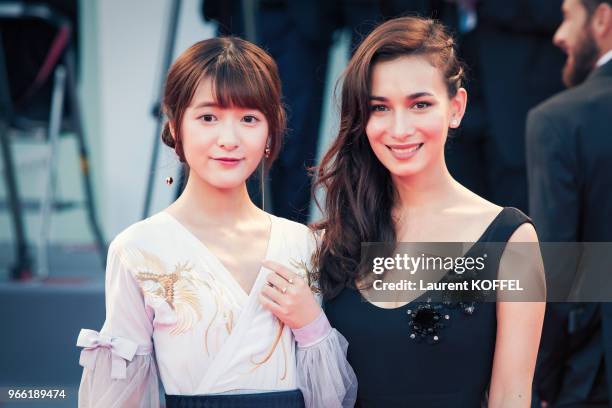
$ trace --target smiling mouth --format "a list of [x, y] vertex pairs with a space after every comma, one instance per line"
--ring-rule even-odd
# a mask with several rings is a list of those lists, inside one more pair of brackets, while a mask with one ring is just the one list
[[241, 158], [221, 157], [215, 158], [213, 157], [212, 159], [223, 164], [232, 165], [232, 164], [236, 164], [242, 160]]
[[395, 158], [400, 159], [407, 159], [412, 157], [417, 154], [417, 153], [422, 147], [425, 143], [416, 143], [418, 144], [402, 145], [385, 145], [391, 152]]

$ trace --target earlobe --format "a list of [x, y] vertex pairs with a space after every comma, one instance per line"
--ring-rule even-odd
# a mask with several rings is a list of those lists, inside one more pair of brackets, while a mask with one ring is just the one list
[[612, 7], [608, 4], [604, 3], [603, 5], [602, 3], [603, 9], [603, 17], [602, 15], [604, 29], [603, 31], [603, 35], [609, 35], [610, 31], [611, 29], [612, 31]]
[[169, 129], [172, 139], [176, 142], [176, 135], [173, 123], [172, 121], [168, 121], [168, 125]]
[[467, 101], [467, 91], [463, 88], [459, 88], [455, 96], [453, 97], [451, 105], [452, 106], [451, 127], [454, 128], [458, 127], [464, 115], [466, 109]]
[[597, 36], [602, 37], [607, 36], [612, 28], [612, 8], [609, 4], [601, 3], [598, 7], [594, 13], [592, 27]]

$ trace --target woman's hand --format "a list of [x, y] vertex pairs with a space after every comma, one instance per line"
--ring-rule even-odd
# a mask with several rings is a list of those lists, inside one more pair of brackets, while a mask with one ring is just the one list
[[270, 311], [284, 323], [292, 329], [298, 329], [303, 327], [314, 321], [322, 312], [321, 308], [315, 299], [313, 294], [306, 281], [288, 268], [273, 261], [267, 260], [262, 263], [267, 268], [273, 271], [266, 277], [268, 284], [263, 286], [261, 293], [259, 295], [260, 302], [264, 308]]

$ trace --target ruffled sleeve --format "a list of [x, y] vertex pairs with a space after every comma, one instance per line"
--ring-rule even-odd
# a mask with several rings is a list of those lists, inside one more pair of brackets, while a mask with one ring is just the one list
[[348, 343], [344, 337], [336, 330], [331, 327], [325, 314], [321, 313], [317, 319], [304, 327], [292, 330], [298, 344], [297, 351], [297, 383], [304, 396], [306, 408], [317, 407], [333, 408], [340, 407], [354, 407], [357, 395], [357, 380], [353, 370], [346, 359]]
[[85, 329], [81, 330], [76, 345], [81, 348], [80, 365], [84, 367], [79, 390], [79, 407], [88, 408], [100, 407], [109, 408], [132, 407], [159, 407], [159, 397], [158, 378], [151, 339], [153, 312], [146, 306], [138, 283], [121, 259], [121, 251], [114, 242], [109, 249], [105, 285], [106, 320], [100, 332]]

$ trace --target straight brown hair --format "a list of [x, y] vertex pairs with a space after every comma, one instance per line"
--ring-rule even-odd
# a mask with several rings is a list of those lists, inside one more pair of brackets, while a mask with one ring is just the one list
[[[189, 105], [198, 86], [203, 78], [210, 78], [213, 84], [213, 94], [216, 103], [222, 107], [235, 107], [257, 109], [265, 115], [269, 127], [270, 149], [269, 157], [265, 159], [265, 169], [269, 168], [278, 155], [286, 125], [286, 115], [281, 99], [281, 84], [276, 64], [270, 55], [256, 45], [236, 37], [217, 37], [195, 43], [178, 57], [169, 70], [165, 84], [163, 100], [163, 111], [167, 119], [161, 136], [164, 143], [175, 150], [181, 162], [185, 162], [181, 133], [181, 124], [185, 111]], [[175, 129], [174, 138], [170, 129]]]

